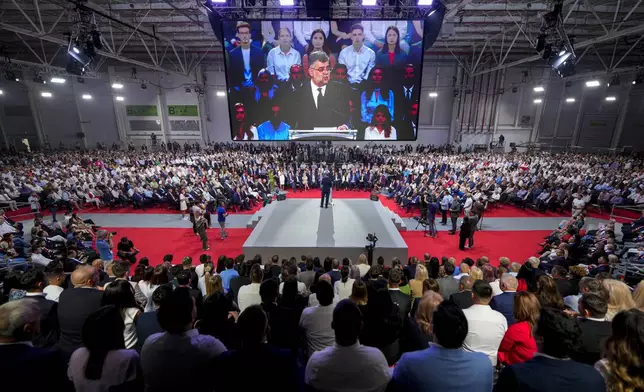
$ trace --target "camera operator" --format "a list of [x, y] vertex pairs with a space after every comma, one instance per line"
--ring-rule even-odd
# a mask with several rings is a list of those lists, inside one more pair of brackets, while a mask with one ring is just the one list
[[[134, 246], [133, 242], [126, 237], [122, 237], [117, 246], [117, 256], [122, 260], [128, 261], [132, 264], [136, 263], [136, 256], [140, 251]], [[111, 234], [110, 237], [111, 240]]]
[[113, 239], [112, 241], [113, 234], [105, 230], [99, 230], [97, 233], [96, 248], [99, 254], [101, 259], [105, 262], [109, 261], [113, 261], [113, 254], [112, 250], [113, 246]]

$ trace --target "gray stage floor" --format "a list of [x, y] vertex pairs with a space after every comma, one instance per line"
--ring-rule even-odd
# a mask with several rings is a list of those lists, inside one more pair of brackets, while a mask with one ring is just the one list
[[319, 207], [319, 199], [288, 199], [271, 206], [272, 211], [262, 218], [243, 246], [244, 252], [248, 254], [260, 253], [265, 260], [273, 254], [278, 254], [283, 257], [297, 257], [308, 252], [333, 256], [344, 254], [354, 258], [365, 252], [364, 247], [368, 244], [366, 237], [368, 233], [375, 233], [379, 239], [374, 256], [382, 255], [388, 261], [394, 256], [407, 257], [407, 245], [393, 223], [387, 211], [380, 203], [365, 199], [336, 199], [328, 209]]

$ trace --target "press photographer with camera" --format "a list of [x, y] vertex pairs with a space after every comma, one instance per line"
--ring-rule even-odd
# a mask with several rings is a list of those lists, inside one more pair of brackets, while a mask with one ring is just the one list
[[133, 242], [126, 237], [122, 237], [117, 246], [117, 256], [122, 260], [128, 261], [132, 264], [136, 263], [136, 256], [140, 251], [134, 246]]

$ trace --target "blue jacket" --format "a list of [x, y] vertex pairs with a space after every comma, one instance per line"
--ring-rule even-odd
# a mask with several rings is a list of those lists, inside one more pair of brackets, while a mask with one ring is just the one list
[[517, 292], [505, 292], [501, 294], [493, 297], [490, 303], [490, 307], [494, 310], [498, 311], [504, 315], [507, 321], [508, 327], [515, 323], [513, 311], [514, 298]]
[[431, 345], [427, 349], [403, 354], [394, 370], [391, 385], [393, 391], [411, 391], [488, 392], [492, 391], [493, 379], [493, 369], [490, 360], [485, 354], [478, 352], [466, 352], [461, 349], [447, 349], [437, 345]]

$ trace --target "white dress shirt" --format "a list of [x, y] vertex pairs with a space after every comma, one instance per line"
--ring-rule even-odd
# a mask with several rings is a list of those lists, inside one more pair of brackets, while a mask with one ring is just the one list
[[261, 304], [260, 289], [260, 283], [250, 283], [252, 284], [245, 285], [241, 287], [238, 292], [238, 305], [240, 309], [240, 313], [244, 311], [248, 307], [254, 305]]
[[34, 264], [42, 266], [47, 266], [52, 260], [47, 258], [41, 254], [32, 253], [31, 259]]
[[[298, 289], [298, 293], [304, 295], [307, 293], [307, 288], [305, 283], [298, 281], [297, 284]], [[280, 296], [283, 292], [284, 282], [281, 282], [279, 285], [279, 290]]]
[[350, 297], [352, 292], [352, 288], [355, 281], [355, 279], [348, 278], [346, 283], [343, 283], [342, 280], [336, 281], [334, 284], [334, 298], [337, 297], [339, 301], [346, 299]]
[[327, 85], [321, 86], [322, 87], [316, 86], [311, 80], [310, 84], [312, 91], [313, 96], [316, 107], [317, 109], [318, 107], [318, 97], [320, 93], [317, 89], [321, 88], [322, 96], [325, 97], [326, 95], [326, 89]]
[[267, 70], [279, 80], [282, 81], [287, 81], [290, 77], [290, 66], [297, 64], [301, 64], [301, 57], [300, 53], [291, 47], [287, 53], [283, 52], [280, 46], [277, 46], [269, 51], [267, 58]]
[[335, 340], [335, 335], [331, 325], [335, 303], [327, 306], [319, 306], [305, 308], [300, 319], [300, 327], [304, 332], [307, 343], [307, 356], [311, 356], [314, 352], [319, 351], [334, 344]]
[[339, 55], [338, 63], [346, 65], [348, 72], [348, 79], [350, 83], [359, 83], [367, 79], [370, 71], [375, 65], [375, 52], [363, 44], [358, 52], [352, 45], [342, 49]]
[[364, 140], [397, 140], [397, 133], [395, 128], [391, 125], [391, 132], [388, 138], [386, 137], [384, 132], [381, 134], [375, 126], [368, 126], [365, 130], [365, 135]]
[[307, 364], [305, 372], [305, 383], [319, 391], [349, 391], [353, 392], [360, 391], [370, 392], [385, 391], [392, 376], [392, 372], [383, 353], [376, 348], [364, 346], [357, 342], [351, 346], [341, 346], [336, 343], [312, 355]]
[[62, 287], [56, 285], [52, 285], [50, 284], [43, 289], [43, 294], [45, 294], [45, 298], [53, 301], [58, 302], [61, 294], [64, 290]]
[[497, 360], [498, 349], [508, 327], [506, 318], [501, 313], [491, 309], [489, 305], [474, 304], [468, 308], [463, 310], [468, 322], [468, 333], [463, 344], [463, 350], [473, 352], [480, 352], [486, 354], [490, 359], [493, 366], [496, 366]]

